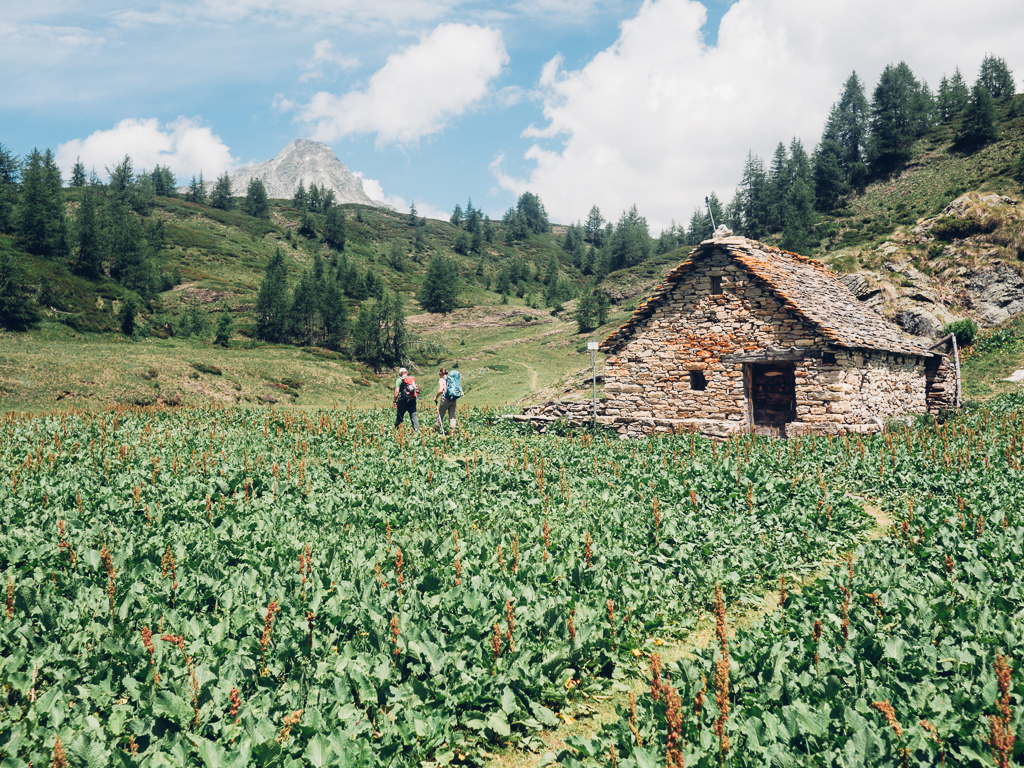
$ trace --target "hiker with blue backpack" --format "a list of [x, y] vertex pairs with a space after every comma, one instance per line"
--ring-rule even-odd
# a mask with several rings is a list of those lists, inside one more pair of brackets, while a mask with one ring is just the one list
[[457, 423], [455, 414], [457, 401], [463, 394], [460, 374], [458, 370], [449, 371], [442, 367], [439, 372], [439, 378], [438, 389], [435, 395], [435, 403], [440, 399], [437, 421], [437, 425], [444, 433], [443, 420], [446, 414], [449, 421], [449, 430], [453, 430]]

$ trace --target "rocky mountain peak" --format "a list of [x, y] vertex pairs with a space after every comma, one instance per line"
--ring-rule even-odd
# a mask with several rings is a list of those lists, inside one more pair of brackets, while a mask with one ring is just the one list
[[321, 189], [330, 189], [334, 191], [337, 203], [359, 203], [367, 205], [381, 205], [368, 197], [362, 187], [362, 183], [337, 156], [333, 150], [325, 144], [307, 139], [297, 139], [288, 144], [277, 157], [254, 165], [245, 166], [230, 173], [234, 194], [243, 196], [252, 178], [262, 178], [270, 198], [291, 198], [297, 190], [301, 180], [307, 190], [314, 184]]

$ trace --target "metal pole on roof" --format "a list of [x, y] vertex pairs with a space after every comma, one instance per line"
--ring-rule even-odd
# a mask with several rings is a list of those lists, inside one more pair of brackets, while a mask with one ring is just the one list
[[713, 232], [717, 228], [713, 217], [713, 213], [710, 206], [709, 198], [707, 195], [705, 198], [705, 202], [709, 212], [709, 216], [711, 220]]

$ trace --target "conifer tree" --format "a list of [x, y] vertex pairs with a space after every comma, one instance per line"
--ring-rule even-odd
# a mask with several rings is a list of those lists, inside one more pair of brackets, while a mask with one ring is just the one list
[[598, 249], [602, 244], [604, 220], [597, 205], [593, 205], [588, 215], [585, 226], [586, 241]]
[[293, 207], [300, 211], [306, 211], [308, 206], [308, 195], [304, 184], [304, 180], [301, 178], [297, 189], [293, 196]]
[[463, 220], [463, 214], [461, 206], [462, 205], [456, 204], [453, 210], [452, 214], [450, 218], [450, 222], [453, 226], [457, 227], [461, 227]]
[[14, 214], [18, 199], [18, 185], [20, 177], [20, 160], [0, 142], [0, 233], [13, 233], [15, 226], [15, 218]]
[[51, 151], [47, 149], [44, 155], [35, 148], [30, 155], [23, 172], [17, 216], [18, 231], [25, 242], [26, 250], [49, 259], [65, 258], [69, 251], [69, 245], [60, 174]]
[[344, 250], [346, 242], [346, 218], [343, 210], [337, 206], [333, 206], [326, 212], [323, 238], [324, 242], [332, 248], [340, 251]]
[[447, 313], [458, 307], [459, 281], [458, 268], [455, 261], [440, 254], [436, 254], [431, 259], [421, 288], [417, 295], [420, 305], [429, 312], [436, 313]]
[[[742, 222], [741, 233], [753, 239], [761, 239], [768, 231], [769, 209], [768, 179], [763, 160], [748, 150], [748, 154], [740, 186]], [[688, 236], [689, 243], [695, 245], [701, 241]]]
[[520, 195], [517, 201], [516, 210], [530, 232], [538, 234], [550, 231], [550, 225], [543, 204], [538, 196], [528, 191]]
[[226, 348], [230, 346], [230, 340], [234, 332], [234, 321], [232, 316], [225, 305], [219, 315], [215, 331], [214, 343], [222, 347]]
[[78, 156], [73, 167], [69, 186], [76, 188], [85, 186], [87, 179], [84, 165]]
[[964, 115], [962, 124], [957, 136], [957, 143], [966, 148], [975, 149], [993, 141], [999, 136], [995, 123], [996, 116], [995, 103], [988, 89], [979, 82], [972, 87], [970, 101]]
[[186, 196], [186, 201], [203, 205], [206, 201], [206, 188], [201, 171], [198, 178], [193, 174]]
[[256, 336], [263, 340], [273, 342], [284, 342], [286, 337], [286, 328], [289, 299], [287, 285], [287, 273], [281, 249], [276, 249], [274, 256], [269, 261], [258, 294], [255, 310], [257, 317]]
[[111, 259], [110, 275], [122, 285], [147, 300], [152, 296], [156, 288], [156, 276], [140, 219], [124, 204], [113, 203], [110, 207], [109, 247]]
[[939, 87], [936, 106], [939, 120], [943, 123], [949, 123], [961, 115], [967, 107], [970, 97], [970, 92], [957, 66], [951, 79], [943, 77]]
[[650, 257], [653, 250], [653, 243], [645, 218], [640, 216], [634, 204], [630, 209], [622, 214], [609, 243], [609, 252], [607, 266], [609, 272], [638, 264]]
[[74, 272], [91, 280], [99, 279], [103, 274], [102, 258], [103, 250], [103, 234], [99, 215], [101, 206], [102, 194], [97, 184], [91, 184], [83, 191], [75, 222], [75, 236], [78, 247], [78, 253]]
[[907, 63], [901, 62], [897, 65], [887, 65], [875, 89], [871, 103], [870, 132], [868, 147], [869, 164], [874, 175], [881, 176], [894, 172], [910, 158], [912, 144], [934, 122], [934, 102], [926, 84], [917, 81]]
[[210, 202], [212, 207], [222, 210], [229, 210], [233, 207], [232, 194], [232, 182], [226, 170], [217, 179], [211, 195]]
[[15, 331], [24, 331], [38, 323], [40, 316], [32, 296], [33, 292], [27, 280], [22, 267], [15, 259], [11, 252], [5, 249], [0, 249], [0, 327]]
[[1015, 93], [1015, 84], [1012, 72], [1003, 58], [990, 55], [986, 55], [981, 64], [978, 81], [978, 85], [987, 90], [992, 99], [997, 102], [1011, 99]]
[[262, 180], [258, 178], [252, 178], [249, 183], [247, 189], [246, 197], [243, 205], [243, 209], [246, 214], [257, 218], [270, 219], [270, 207], [265, 186]]
[[157, 196], [168, 197], [173, 197], [175, 193], [176, 180], [174, 175], [168, 166], [163, 166], [157, 165], [154, 169], [150, 176], [154, 186], [154, 191]]

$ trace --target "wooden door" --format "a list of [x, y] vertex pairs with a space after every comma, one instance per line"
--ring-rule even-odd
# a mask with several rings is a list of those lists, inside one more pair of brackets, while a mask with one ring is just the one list
[[750, 406], [754, 428], [767, 427], [778, 429], [783, 436], [786, 424], [796, 420], [795, 383], [795, 366], [791, 363], [779, 364], [751, 364], [748, 369]]

